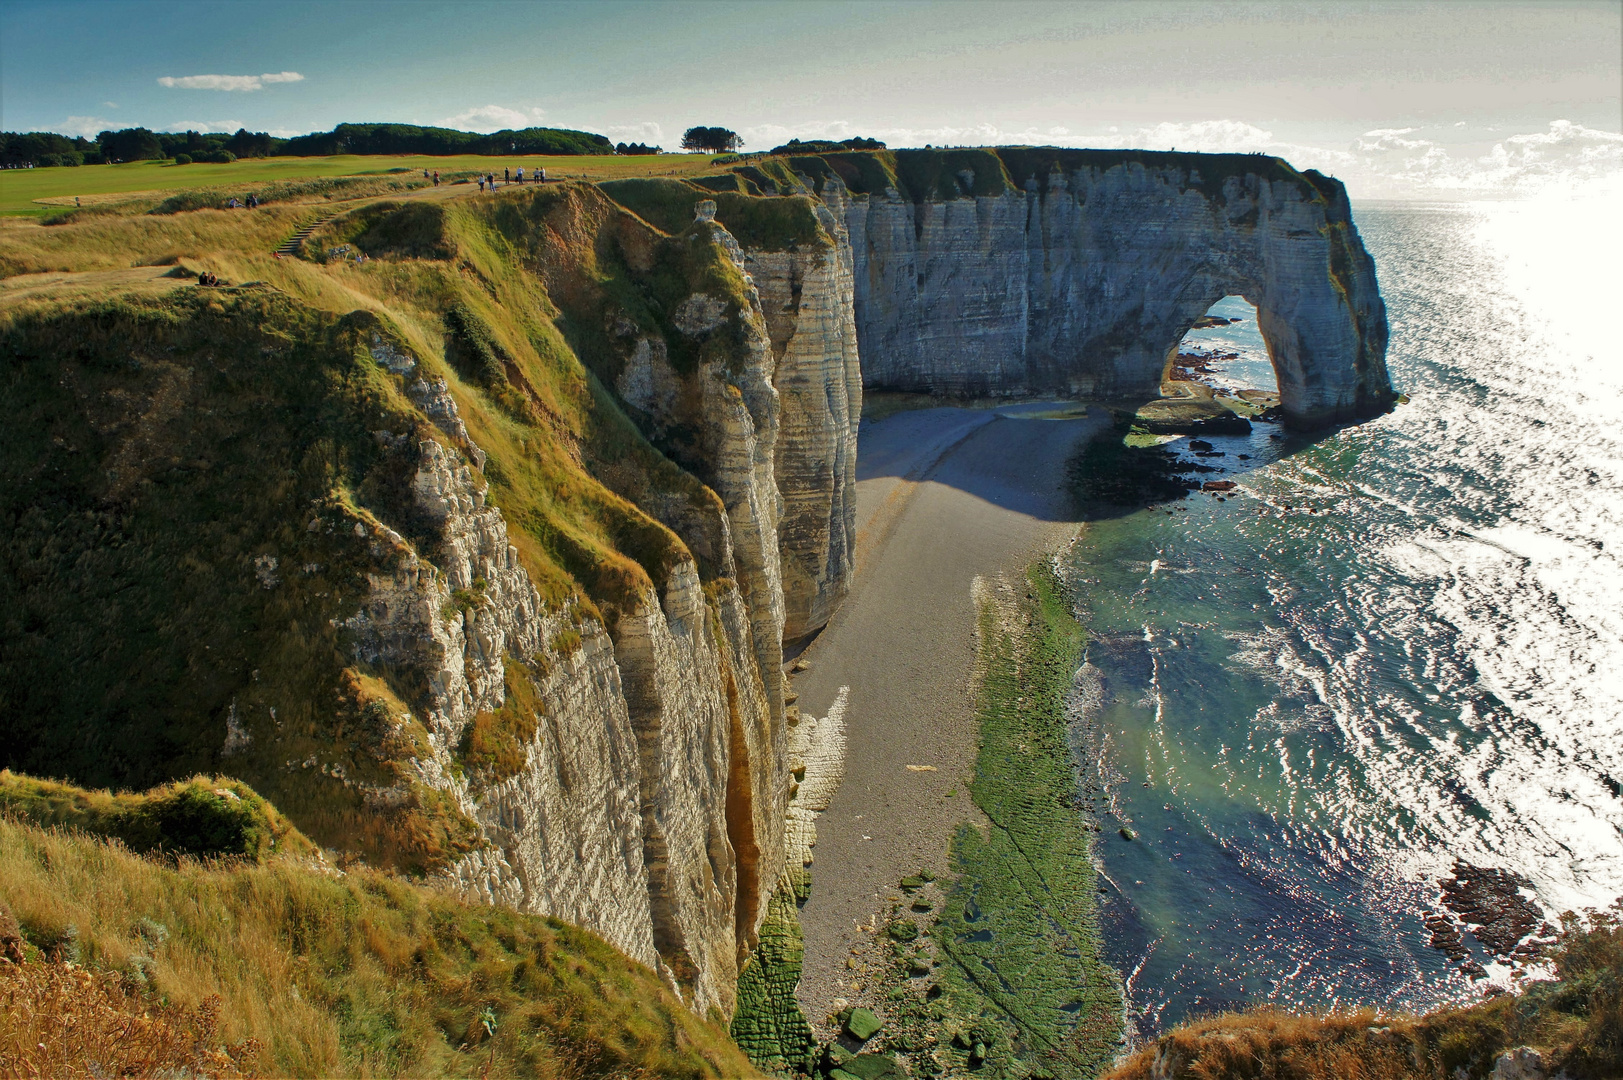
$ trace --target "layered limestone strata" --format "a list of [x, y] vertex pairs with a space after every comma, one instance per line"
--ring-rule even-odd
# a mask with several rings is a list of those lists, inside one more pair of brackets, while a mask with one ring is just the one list
[[[433, 541], [421, 552], [384, 524], [356, 523], [376, 530], [388, 547], [364, 607], [345, 623], [357, 661], [399, 683], [424, 687], [418, 701], [432, 752], [416, 762], [422, 780], [450, 794], [482, 825], [488, 843], [458, 860], [448, 872], [465, 892], [591, 927], [637, 959], [658, 967], [695, 1010], [731, 1012], [739, 963], [751, 946], [783, 859], [788, 757], [781, 722], [781, 588], [776, 575], [776, 502], [771, 455], [777, 403], [766, 378], [771, 356], [762, 331], [740, 376], [713, 364], [700, 375], [725, 519], [714, 523], [684, 521], [672, 503], [673, 524], [698, 535], [719, 566], [738, 575], [703, 585], [692, 560], [679, 561], [659, 588], [617, 618], [612, 635], [578, 611], [549, 612], [519, 561], [500, 511], [486, 504], [483, 481], [471, 463], [482, 459], [442, 382], [408, 382], [407, 393], [454, 444], [423, 439], [410, 489], [419, 521], [428, 523]], [[502, 709], [512, 678], [530, 679], [540, 721], [519, 774], [490, 785], [465, 779], [454, 766], [454, 750], [477, 715]], [[371, 349], [380, 366], [408, 377], [416, 362], [381, 339]], [[698, 333], [717, 313], [700, 297], [687, 323]]]
[[855, 551], [855, 470], [862, 376], [855, 319], [852, 251], [845, 225], [845, 208], [831, 190], [828, 205], [818, 207], [820, 221], [833, 243], [829, 246], [785, 251], [748, 251], [744, 262], [759, 293], [775, 360], [774, 384], [781, 399], [781, 414], [774, 472], [784, 507], [779, 527], [785, 616], [784, 639], [793, 642], [824, 626], [847, 592]]
[[[509, 542], [502, 514], [484, 503], [484, 488], [461, 453], [425, 439], [412, 488], [419, 510], [434, 524], [438, 542], [432, 552], [419, 553], [387, 526], [375, 526], [389, 548], [386, 568], [370, 575], [370, 594], [361, 610], [345, 622], [357, 661], [425, 687], [420, 706], [431, 752], [416, 763], [423, 780], [450, 793], [484, 826], [490, 845], [461, 858], [448, 872], [467, 892], [590, 927], [645, 964], [657, 964], [649, 907], [649, 882], [642, 849], [643, 818], [638, 787], [638, 748], [612, 643], [594, 620], [572, 620], [568, 611], [549, 614]], [[484, 790], [475, 790], [453, 770], [453, 752], [476, 715], [502, 708], [509, 658], [534, 682], [542, 719], [519, 774]], [[579, 621], [579, 644], [566, 652], [550, 644]], [[453, 596], [483, 581], [479, 601], [459, 610]]]
[[1383, 409], [1393, 398], [1385, 367], [1387, 324], [1371, 261], [1358, 238], [1342, 184], [1314, 173], [1299, 174], [1271, 158], [1141, 154], [1131, 159], [1085, 152], [1051, 154], [1046, 168], [1011, 152], [983, 153], [975, 168], [1001, 170], [994, 183], [969, 168], [956, 175], [959, 197], [910, 197], [893, 186], [852, 196], [837, 175], [819, 182], [829, 207], [844, 209], [854, 264], [854, 308], [866, 386], [963, 396], [1053, 393], [1099, 397], [1152, 397], [1181, 338], [1217, 299], [1236, 293], [1255, 305], [1277, 374], [1283, 409], [1290, 422], [1309, 427]]

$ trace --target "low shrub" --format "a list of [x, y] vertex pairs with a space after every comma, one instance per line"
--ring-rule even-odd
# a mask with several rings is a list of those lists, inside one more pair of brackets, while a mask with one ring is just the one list
[[184, 153], [177, 153], [173, 160], [175, 165], [185, 165], [190, 164], [194, 161], [191, 155]]
[[0, 999], [6, 1003], [0, 1014], [0, 1075], [68, 1077], [93, 1076], [161, 1076], [232, 1077], [253, 1075], [259, 1043], [251, 1038], [235, 1045], [216, 1046], [222, 1000], [215, 994], [195, 1007], [150, 1001], [117, 972], [89, 972], [68, 961], [0, 965]]
[[63, 826], [121, 841], [133, 851], [204, 857], [239, 857], [262, 861], [274, 853], [313, 853], [316, 848], [267, 802], [241, 781], [200, 776], [140, 793], [112, 794], [17, 774], [9, 770], [0, 770], [0, 809], [40, 826]]

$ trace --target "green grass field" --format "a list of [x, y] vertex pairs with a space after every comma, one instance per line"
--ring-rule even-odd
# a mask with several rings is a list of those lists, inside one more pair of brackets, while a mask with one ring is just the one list
[[43, 215], [80, 196], [87, 204], [117, 196], [203, 187], [329, 177], [386, 174], [393, 170], [437, 170], [443, 175], [479, 171], [500, 173], [504, 168], [547, 169], [548, 176], [601, 180], [634, 177], [699, 175], [712, 170], [710, 154], [668, 154], [649, 156], [482, 157], [477, 155], [438, 157], [414, 155], [378, 156], [285, 157], [242, 159], [232, 163], [175, 165], [157, 161], [120, 164], [0, 171], [0, 215]]

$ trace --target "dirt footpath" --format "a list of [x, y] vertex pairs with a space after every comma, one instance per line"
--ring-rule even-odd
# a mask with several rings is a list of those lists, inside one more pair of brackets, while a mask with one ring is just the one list
[[1108, 414], [1063, 403], [1036, 403], [988, 409], [937, 408], [896, 414], [861, 428], [858, 463], [858, 531], [856, 569], [851, 593], [831, 624], [802, 655], [810, 667], [793, 678], [803, 714], [823, 717], [842, 688], [847, 686], [845, 778], [818, 822], [810, 899], [801, 914], [807, 952], [798, 996], [808, 1019], [821, 1030], [836, 998], [858, 1001], [863, 977], [845, 966], [852, 947], [863, 942], [901, 877], [923, 868], [945, 873], [948, 838], [973, 809], [964, 783], [975, 757], [977, 732], [970, 704], [974, 622], [972, 579], [1022, 569], [1037, 553], [1063, 544], [1076, 529], [1063, 485], [1064, 463], [1079, 442], [1110, 430]]

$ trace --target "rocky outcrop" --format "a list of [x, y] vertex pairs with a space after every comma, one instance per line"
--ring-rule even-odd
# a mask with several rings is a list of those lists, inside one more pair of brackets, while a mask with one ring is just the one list
[[[853, 572], [856, 444], [864, 384], [945, 393], [1152, 393], [1182, 332], [1226, 291], [1257, 302], [1290, 417], [1304, 423], [1350, 415], [1385, 400], [1385, 316], [1339, 185], [1271, 160], [1101, 159], [998, 151], [928, 178], [907, 154], [873, 158], [867, 171], [806, 169], [806, 191], [767, 207], [739, 192], [715, 194], [739, 216], [743, 246], [702, 196], [694, 219], [656, 227], [587, 185], [555, 185], [495, 200], [444, 228], [492, 231], [438, 282], [465, 300], [464, 339], [484, 360], [458, 377], [439, 360], [432, 328], [361, 311], [332, 321], [289, 300], [250, 292], [231, 301], [255, 312], [226, 326], [192, 301], [174, 300], [176, 319], [138, 322], [178, 328], [196, 372], [213, 371], [217, 343], [274, 321], [288, 329], [238, 342], [230, 379], [204, 378], [169, 361], [175, 342], [156, 336], [127, 367], [133, 398], [95, 393], [57, 373], [57, 340], [40, 331], [38, 392], [78, 396], [83, 434], [51, 444], [70, 457], [92, 435], [122, 449], [85, 475], [86, 506], [134, 499], [133, 477], [195, 476], [187, 498], [232, 512], [181, 524], [156, 510], [142, 534], [184, 583], [211, 565], [220, 600], [163, 613], [153, 632], [179, 643], [123, 665], [153, 686], [199, 677], [152, 732], [209, 732], [209, 748], [272, 786], [325, 842], [416, 872], [439, 873], [466, 893], [584, 925], [651, 966], [696, 1009], [732, 1011], [740, 965], [758, 943], [770, 906], [805, 886], [813, 814], [837, 781], [838, 717], [791, 732], [784, 704], [783, 642], [811, 635], [837, 610]], [[270, 445], [262, 461], [224, 457], [238, 472], [217, 483], [215, 450], [250, 432]], [[35, 703], [23, 695], [40, 746], [85, 708]], [[181, 632], [203, 606], [249, 613], [189, 642]], [[184, 453], [149, 435], [180, 418], [200, 420]], [[269, 503], [228, 502], [267, 476], [292, 477]], [[485, 467], [521, 515], [510, 521], [489, 500]], [[649, 215], [698, 190], [644, 192]], [[134, 547], [85, 533], [84, 552]], [[150, 400], [149, 418], [126, 426], [131, 401]], [[131, 735], [121, 753], [160, 757]], [[144, 593], [155, 610], [180, 584]], [[516, 315], [482, 325], [492, 303]], [[32, 450], [14, 474], [34, 483]], [[547, 466], [513, 479], [532, 453]], [[112, 635], [83, 654], [111, 656]], [[27, 671], [69, 670], [49, 657]], [[135, 695], [129, 715], [157, 715]]]
[[[355, 658], [369, 668], [391, 672], [393, 682], [424, 688], [416, 702], [428, 734], [428, 752], [415, 762], [423, 781], [450, 793], [484, 828], [488, 843], [460, 859], [447, 872], [465, 891], [526, 910], [549, 914], [594, 929], [637, 960], [656, 965], [643, 852], [637, 745], [612, 644], [601, 626], [567, 609], [549, 614], [510, 542], [501, 512], [485, 504], [483, 485], [459, 451], [424, 439], [412, 488], [420, 513], [432, 524], [433, 550], [421, 554], [393, 530], [378, 524], [386, 570], [371, 575], [367, 603], [345, 623]], [[512, 660], [532, 682], [542, 719], [518, 774], [492, 786], [471, 785], [453, 765], [465, 729], [480, 713], [497, 711], [506, 701], [506, 665]]]
[[845, 226], [845, 209], [831, 190], [828, 205], [818, 207], [820, 220], [832, 244], [781, 251], [748, 250], [745, 264], [759, 293], [775, 361], [773, 381], [781, 400], [781, 417], [774, 472], [785, 509], [779, 525], [785, 615], [784, 639], [793, 642], [824, 626], [846, 593], [855, 552], [855, 468], [862, 379], [855, 320], [852, 252]]
[[714, 1005], [730, 1012], [738, 956], [735, 942], [737, 869], [727, 830], [726, 809], [731, 728], [720, 648], [693, 565], [686, 562], [666, 582], [663, 600], [649, 595], [637, 610], [620, 618], [615, 649], [625, 676], [625, 697], [639, 749], [643, 861], [648, 873], [650, 908], [656, 949], [700, 1011]]
[[[732, 1012], [738, 964], [752, 946], [783, 859], [788, 783], [782, 716], [781, 611], [772, 456], [778, 404], [769, 382], [770, 356], [758, 307], [742, 314], [755, 331], [745, 365], [710, 364], [698, 373], [714, 484], [726, 512], [718, 521], [682, 497], [654, 507], [698, 540], [718, 567], [737, 575], [703, 585], [692, 559], [678, 562], [655, 592], [618, 614], [612, 633], [573, 606], [548, 610], [508, 541], [507, 527], [470, 460], [482, 460], [443, 382], [420, 379], [406, 386], [412, 400], [455, 445], [424, 438], [409, 489], [426, 539], [417, 548], [383, 523], [356, 522], [385, 541], [365, 606], [345, 623], [356, 661], [413, 687], [430, 748], [415, 764], [422, 781], [451, 795], [483, 828], [486, 843], [458, 859], [447, 873], [466, 892], [591, 927], [637, 959], [662, 968], [670, 984], [698, 1011]], [[539, 721], [519, 773], [491, 783], [457, 768], [457, 751], [471, 722], [504, 708], [514, 679], [527, 680]], [[410, 375], [405, 350], [379, 342], [372, 354], [391, 374]], [[720, 316], [703, 298], [685, 315], [692, 332], [705, 333]], [[637, 344], [649, 370], [666, 355], [646, 341]]]
[[1393, 397], [1385, 367], [1387, 324], [1372, 265], [1354, 227], [1341, 183], [1267, 157], [1082, 151], [959, 151], [961, 162], [920, 150], [895, 154], [898, 180], [853, 196], [835, 172], [818, 181], [824, 200], [845, 210], [855, 269], [855, 313], [866, 386], [964, 396], [1051, 393], [1093, 397], [1153, 397], [1184, 333], [1222, 296], [1238, 293], [1254, 304], [1277, 373], [1283, 412], [1295, 424], [1309, 426], [1353, 418], [1387, 407]]

